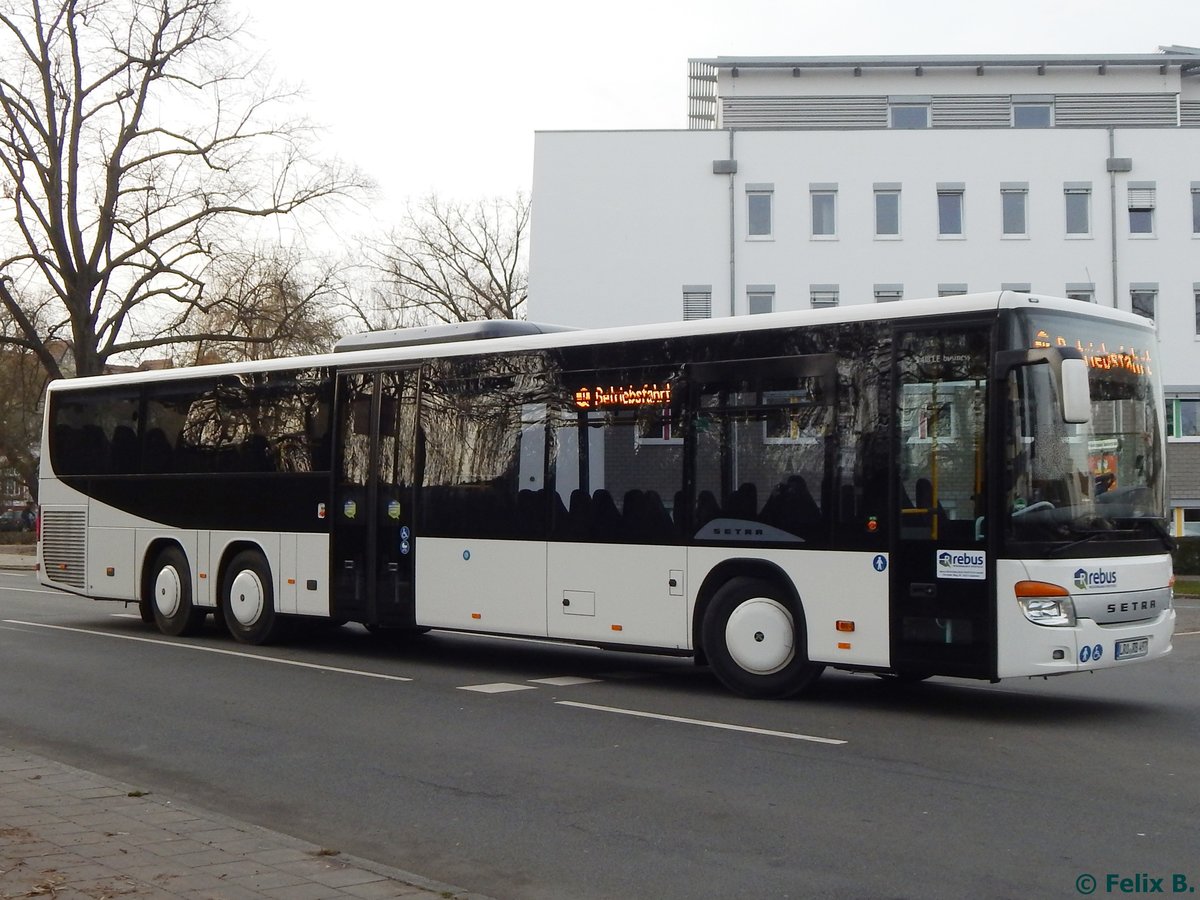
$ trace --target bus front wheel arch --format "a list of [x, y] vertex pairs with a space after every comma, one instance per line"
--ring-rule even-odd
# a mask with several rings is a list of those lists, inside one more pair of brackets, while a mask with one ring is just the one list
[[266, 644], [278, 639], [282, 632], [281, 616], [275, 611], [273, 582], [269, 566], [262, 554], [256, 550], [242, 550], [231, 558], [222, 577], [221, 611], [230, 634], [239, 642], [255, 645]]
[[808, 660], [806, 650], [806, 631], [802, 609], [790, 594], [772, 580], [759, 577], [739, 576], [724, 583], [715, 593], [705, 612], [702, 627], [703, 650], [713, 672], [726, 687], [743, 696], [766, 699], [791, 696], [805, 689], [817, 679], [824, 667]]
[[207, 611], [194, 605], [193, 600], [190, 567], [182, 549], [177, 544], [167, 544], [159, 550], [147, 572], [139, 609], [143, 618], [149, 613], [161, 633], [171, 636], [186, 636], [196, 633], [203, 624]]

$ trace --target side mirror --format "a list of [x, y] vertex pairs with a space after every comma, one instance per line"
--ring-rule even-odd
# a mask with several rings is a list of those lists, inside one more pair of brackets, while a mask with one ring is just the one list
[[1085, 424], [1091, 421], [1090, 391], [1088, 381], [1088, 365], [1081, 352], [1075, 348], [1037, 348], [1028, 350], [1002, 351], [997, 354], [998, 373], [1005, 374], [1017, 367], [1042, 364], [1050, 366], [1061, 403], [1063, 421], [1068, 424]]
[[1063, 358], [1061, 366], [1062, 417], [1066, 424], [1087, 424], [1091, 417], [1091, 407], [1088, 380], [1088, 366], [1084, 359]]

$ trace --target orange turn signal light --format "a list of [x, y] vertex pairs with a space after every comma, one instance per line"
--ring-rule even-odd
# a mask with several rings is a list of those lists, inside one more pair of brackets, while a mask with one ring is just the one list
[[1045, 582], [1027, 580], [1017, 582], [1014, 588], [1016, 596], [1028, 598], [1041, 597], [1066, 597], [1071, 594], [1067, 589], [1059, 585]]
[[855, 631], [855, 625], [854, 621], [846, 620], [837, 620], [835, 628], [838, 632], [851, 633]]

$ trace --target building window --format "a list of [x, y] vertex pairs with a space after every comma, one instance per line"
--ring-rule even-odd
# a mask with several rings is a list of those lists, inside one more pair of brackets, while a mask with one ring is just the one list
[[683, 317], [684, 321], [712, 318], [712, 290], [711, 285], [683, 285]]
[[1167, 411], [1168, 437], [1175, 439], [1200, 439], [1200, 399], [1180, 399], [1167, 400]]
[[928, 102], [921, 102], [907, 103], [903, 102], [890, 104], [890, 126], [894, 129], [925, 129], [930, 127], [930, 107]]
[[836, 185], [825, 185], [810, 185], [811, 219], [811, 233], [814, 238], [831, 238], [836, 236], [836, 207], [837, 189]]
[[1187, 400], [1176, 400], [1178, 412], [1179, 426], [1176, 437], [1200, 437], [1200, 400], [1191, 399]]
[[1067, 183], [1064, 187], [1066, 234], [1073, 237], [1090, 236], [1091, 232], [1091, 183]]
[[1067, 298], [1084, 302], [1095, 303], [1095, 286], [1091, 283], [1068, 283], [1066, 286], [1065, 295]]
[[1191, 186], [1192, 232], [1194, 236], [1200, 236], [1200, 182], [1193, 182]]
[[1129, 231], [1131, 235], [1143, 235], [1152, 236], [1154, 232], [1154, 213], [1156, 202], [1156, 188], [1153, 182], [1147, 183], [1131, 183], [1128, 188]]
[[1013, 100], [1013, 126], [1017, 128], [1050, 128], [1053, 123], [1053, 104], [1045, 101], [1026, 102]]
[[967, 294], [967, 285], [964, 283], [944, 283], [938, 285], [938, 297], [946, 297], [959, 296]]
[[899, 284], [876, 284], [874, 287], [874, 296], [875, 302], [889, 302], [899, 300], [903, 298], [903, 286]]
[[1130, 290], [1131, 302], [1131, 308], [1134, 313], [1155, 321], [1156, 315], [1157, 285], [1132, 285]]
[[964, 234], [964, 189], [960, 187], [944, 187], [939, 186], [937, 194], [939, 235], [945, 237], [958, 237]]
[[748, 311], [751, 315], [771, 313], [774, 309], [775, 285], [747, 285], [747, 291]]
[[747, 234], [750, 239], [770, 239], [773, 235], [773, 187], [764, 185], [748, 185], [746, 190], [747, 202]]
[[898, 185], [876, 185], [874, 193], [875, 215], [875, 236], [885, 238], [896, 237], [900, 236], [900, 189]]
[[1005, 237], [1026, 237], [1028, 233], [1027, 222], [1027, 208], [1028, 186], [1023, 184], [1007, 184], [1001, 186], [1002, 212], [1002, 232]]
[[810, 285], [810, 304], [813, 309], [836, 307], [839, 302], [839, 289], [837, 285]]

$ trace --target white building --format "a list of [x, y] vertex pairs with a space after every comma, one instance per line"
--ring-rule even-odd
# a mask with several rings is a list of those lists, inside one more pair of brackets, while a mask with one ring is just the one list
[[688, 131], [539, 132], [535, 141], [529, 316], [536, 320], [593, 326], [745, 314], [1009, 288], [1067, 296], [1140, 312], [1158, 323], [1171, 416], [1170, 489], [1178, 527], [1200, 531], [1200, 48], [1166, 47], [1154, 54], [1022, 56], [720, 58], [690, 60]]

